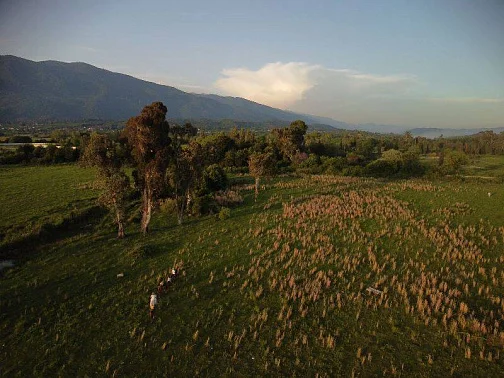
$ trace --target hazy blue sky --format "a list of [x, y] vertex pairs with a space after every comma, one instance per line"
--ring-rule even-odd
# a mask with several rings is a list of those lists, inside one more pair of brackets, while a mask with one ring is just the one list
[[465, 0], [273, 1], [209, 1], [39, 0], [0, 0], [0, 54], [10, 54], [33, 60], [83, 61], [100, 67], [197, 93], [205, 92], [239, 96], [276, 107], [325, 116], [352, 123], [381, 123], [411, 126], [449, 127], [504, 126], [504, 0]]

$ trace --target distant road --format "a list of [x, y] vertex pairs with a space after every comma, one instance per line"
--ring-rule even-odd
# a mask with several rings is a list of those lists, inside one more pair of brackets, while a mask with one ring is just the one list
[[61, 146], [54, 144], [56, 143], [0, 143], [0, 147], [19, 146], [25, 145], [28, 144], [32, 145], [36, 147], [40, 146], [42, 147], [46, 147], [50, 145], [56, 145], [56, 147], [60, 147]]

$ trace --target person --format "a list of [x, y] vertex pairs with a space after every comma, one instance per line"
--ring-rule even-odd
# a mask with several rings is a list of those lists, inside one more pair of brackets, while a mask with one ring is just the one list
[[150, 297], [150, 301], [149, 305], [150, 309], [149, 315], [150, 314], [151, 319], [154, 319], [154, 311], [156, 306], [158, 302], [157, 300], [157, 296], [153, 291]]
[[163, 280], [162, 279], [159, 283], [157, 288], [158, 294], [161, 294], [162, 293], [165, 286], [165, 284]]

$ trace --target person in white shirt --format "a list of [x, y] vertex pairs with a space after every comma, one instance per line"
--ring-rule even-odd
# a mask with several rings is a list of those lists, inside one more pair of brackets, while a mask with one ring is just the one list
[[158, 302], [157, 299], [157, 295], [153, 292], [150, 297], [150, 303], [149, 308], [150, 306], [150, 315], [151, 319], [154, 319], [154, 311], [156, 306]]

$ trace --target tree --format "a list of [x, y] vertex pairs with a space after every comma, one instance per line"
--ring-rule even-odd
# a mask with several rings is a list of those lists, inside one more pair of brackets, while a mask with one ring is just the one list
[[451, 150], [446, 153], [444, 159], [443, 163], [443, 167], [446, 173], [453, 174], [458, 173], [463, 165], [467, 164], [469, 160], [467, 156], [464, 152]]
[[306, 125], [304, 121], [300, 120], [295, 120], [297, 121], [294, 121], [290, 124], [289, 129], [291, 135], [291, 139], [293, 143], [298, 151], [303, 151], [304, 147], [304, 137], [307, 131], [308, 126]]
[[171, 127], [172, 140], [171, 147], [173, 157], [167, 171], [169, 184], [172, 186], [175, 198], [178, 224], [182, 224], [183, 220], [183, 216], [191, 199], [191, 193], [201, 180], [204, 159], [203, 158], [203, 147], [198, 143], [189, 139], [197, 134], [197, 130], [189, 122], [183, 127]]
[[130, 186], [130, 182], [128, 176], [122, 171], [116, 171], [110, 176], [106, 178], [105, 185], [105, 190], [99, 198], [99, 202], [110, 210], [114, 216], [114, 220], [118, 227], [118, 238], [122, 238], [125, 236], [124, 227], [126, 211], [127, 197]]
[[271, 176], [275, 173], [276, 167], [276, 161], [273, 154], [268, 152], [266, 153], [255, 153], [250, 155], [249, 160], [249, 171], [251, 175], [255, 178], [255, 200], [256, 202], [259, 191], [260, 177], [266, 177]]
[[11, 136], [8, 140], [9, 143], [31, 143], [33, 142], [31, 137], [29, 136], [17, 135]]
[[381, 160], [385, 161], [393, 167], [393, 171], [396, 172], [401, 168], [401, 165], [403, 160], [403, 156], [401, 152], [395, 149], [391, 149], [384, 151], [382, 154]]
[[118, 238], [123, 238], [125, 235], [124, 231], [125, 213], [128, 191], [130, 187], [128, 177], [122, 170], [122, 161], [118, 155], [114, 143], [105, 135], [93, 133], [81, 158], [81, 164], [85, 166], [92, 166], [98, 168], [98, 177], [102, 180], [103, 186], [103, 191], [99, 198], [99, 202], [110, 210], [114, 217], [114, 220], [118, 227]]
[[375, 138], [367, 137], [368, 138], [363, 138], [358, 140], [356, 147], [356, 151], [355, 151], [358, 155], [363, 156], [364, 159], [368, 161], [373, 159], [375, 149], [378, 144], [378, 142]]
[[19, 155], [19, 159], [24, 162], [29, 163], [32, 158], [33, 158], [35, 147], [31, 144], [23, 144], [17, 148], [17, 154]]
[[208, 164], [216, 164], [220, 162], [224, 159], [226, 152], [227, 152], [235, 148], [235, 143], [233, 139], [224, 133], [220, 133], [215, 135], [211, 135], [203, 139], [201, 144], [203, 145], [206, 150], [206, 159]]
[[285, 128], [277, 129], [273, 129], [272, 133], [275, 139], [275, 143], [276, 143], [283, 157], [291, 161], [296, 154], [300, 152], [304, 152], [304, 137], [307, 130], [307, 126], [304, 122], [300, 120], [296, 120], [291, 123], [289, 127]]
[[420, 161], [420, 148], [416, 146], [411, 146], [407, 151], [402, 153], [402, 165], [401, 170], [403, 175], [412, 176], [417, 176], [423, 174], [425, 170]]
[[171, 141], [169, 135], [169, 125], [166, 119], [167, 108], [160, 102], [155, 102], [150, 105], [144, 107], [140, 115], [131, 118], [127, 121], [125, 132], [129, 144], [132, 150], [132, 154], [136, 164], [138, 172], [138, 178], [142, 193], [142, 211], [141, 230], [145, 235], [148, 231], [148, 228], [152, 214], [154, 200], [159, 196], [164, 184], [167, 166], [169, 162], [170, 154], [169, 146]]

